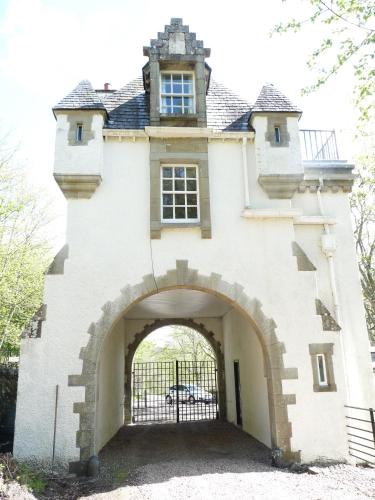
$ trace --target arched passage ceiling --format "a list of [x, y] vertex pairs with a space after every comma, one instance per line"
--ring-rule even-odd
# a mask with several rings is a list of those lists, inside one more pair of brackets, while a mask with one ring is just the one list
[[213, 295], [200, 291], [180, 289], [175, 290], [165, 291], [151, 296], [136, 304], [126, 315], [127, 319], [179, 318], [188, 318], [221, 317], [225, 314], [233, 307]]

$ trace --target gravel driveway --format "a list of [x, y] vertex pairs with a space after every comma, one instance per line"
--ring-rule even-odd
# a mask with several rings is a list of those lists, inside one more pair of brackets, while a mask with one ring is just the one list
[[102, 492], [80, 497], [93, 499], [124, 499], [128, 500], [149, 499], [155, 500], [184, 499], [285, 499], [334, 499], [375, 498], [375, 469], [338, 464], [327, 467], [314, 467], [315, 474], [298, 474], [283, 470], [276, 469], [270, 466], [269, 450], [249, 436], [230, 424], [215, 421], [207, 423], [170, 424], [146, 426], [131, 426], [123, 428], [119, 432], [102, 451], [100, 481], [103, 485]]

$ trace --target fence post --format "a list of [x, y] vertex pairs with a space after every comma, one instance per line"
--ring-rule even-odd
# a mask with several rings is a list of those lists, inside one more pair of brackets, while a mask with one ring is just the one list
[[371, 424], [372, 428], [373, 438], [374, 444], [375, 446], [375, 423], [374, 412], [373, 408], [369, 408]]
[[179, 371], [178, 362], [176, 359], [176, 418], [178, 424], [179, 422]]
[[147, 407], [147, 391], [145, 388], [144, 393], [145, 407], [146, 409]]

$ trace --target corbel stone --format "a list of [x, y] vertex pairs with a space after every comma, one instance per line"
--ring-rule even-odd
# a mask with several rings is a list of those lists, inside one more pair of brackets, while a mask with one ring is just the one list
[[323, 331], [340, 331], [342, 327], [340, 327], [332, 316], [330, 312], [320, 299], [316, 299], [315, 301], [316, 307], [316, 314], [320, 315], [322, 318]]
[[64, 274], [64, 268], [65, 260], [68, 258], [69, 254], [69, 247], [66, 243], [55, 256], [46, 273], [48, 275], [53, 275]]
[[42, 304], [32, 318], [27, 326], [23, 331], [20, 338], [40, 338], [42, 331], [42, 323], [46, 318], [47, 304]]
[[90, 174], [63, 174], [55, 173], [54, 177], [61, 190], [67, 199], [73, 199], [84, 198], [89, 199], [95, 192], [97, 188], [102, 182], [102, 178], [100, 174], [88, 175]]
[[310, 260], [297, 242], [293, 241], [292, 246], [293, 256], [297, 258], [297, 266], [299, 271], [314, 271], [317, 269], [314, 265]]
[[303, 174], [260, 174], [258, 178], [258, 182], [266, 193], [270, 199], [291, 199], [296, 191], [303, 180]]

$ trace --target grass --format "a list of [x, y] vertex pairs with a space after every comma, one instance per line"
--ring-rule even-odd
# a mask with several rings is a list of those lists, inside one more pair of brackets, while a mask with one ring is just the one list
[[0, 479], [2, 479], [4, 483], [14, 481], [25, 487], [29, 491], [36, 494], [39, 494], [43, 492], [47, 484], [44, 474], [36, 471], [26, 464], [15, 461], [10, 452], [5, 454], [0, 454]]

